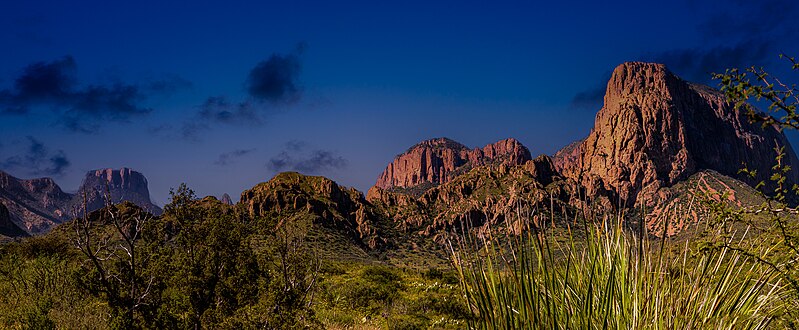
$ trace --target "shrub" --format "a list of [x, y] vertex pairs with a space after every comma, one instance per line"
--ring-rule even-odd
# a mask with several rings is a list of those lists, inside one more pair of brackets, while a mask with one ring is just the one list
[[717, 328], [760, 329], [768, 326], [783, 290], [774, 272], [730, 249], [701, 251], [693, 259], [686, 246], [680, 256], [671, 256], [651, 247], [649, 241], [626, 235], [617, 226], [589, 226], [584, 242], [576, 243], [573, 238], [566, 246], [559, 246], [547, 235], [531, 232], [523, 238], [509, 238], [510, 243], [500, 244], [497, 239], [467, 240], [453, 256], [469, 304], [476, 315], [472, 328], [557, 329], [600, 328], [627, 329], [657, 328], [664, 329], [700, 329]]

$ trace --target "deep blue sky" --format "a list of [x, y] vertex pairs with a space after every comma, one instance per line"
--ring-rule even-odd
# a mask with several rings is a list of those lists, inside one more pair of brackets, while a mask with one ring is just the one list
[[690, 80], [713, 84], [707, 73], [733, 66], [763, 65], [785, 73], [777, 54], [799, 55], [799, 6], [793, 1], [702, 1], [585, 3], [572, 1], [542, 3], [481, 1], [380, 3], [376, 1], [200, 2], [165, 4], [160, 1], [3, 1], [0, 13], [0, 168], [20, 177], [53, 176], [66, 192], [75, 190], [88, 169], [129, 166], [147, 175], [155, 203], [166, 203], [169, 189], [184, 181], [201, 196], [229, 193], [236, 199], [240, 192], [286, 169], [324, 175], [345, 185], [367, 190], [391, 158], [422, 139], [447, 136], [474, 148], [509, 136], [519, 139], [535, 154], [552, 153], [572, 141], [585, 137], [601, 104], [601, 92], [612, 69], [623, 61], [642, 60], [665, 62], [675, 73]]

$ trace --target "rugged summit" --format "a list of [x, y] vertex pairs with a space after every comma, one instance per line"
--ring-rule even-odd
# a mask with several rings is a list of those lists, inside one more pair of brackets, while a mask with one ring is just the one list
[[106, 169], [102, 170], [90, 171], [76, 194], [65, 193], [51, 178], [20, 179], [0, 171], [0, 202], [8, 211], [10, 220], [18, 227], [31, 234], [40, 234], [82, 212], [84, 203], [83, 195], [85, 191], [87, 207], [90, 212], [104, 207], [104, 195], [107, 188], [114, 203], [129, 201], [154, 214], [159, 214], [163, 211], [150, 201], [146, 178], [141, 174], [130, 169], [124, 168], [120, 170]]
[[367, 201], [381, 209], [391, 218], [400, 230], [438, 238], [454, 229], [460, 229], [465, 223], [469, 227], [478, 229], [487, 225], [497, 228], [505, 227], [515, 230], [519, 230], [528, 223], [526, 218], [520, 218], [520, 214], [528, 215], [533, 214], [533, 223], [539, 226], [542, 212], [531, 212], [535, 210], [548, 209], [554, 206], [563, 207], [573, 194], [568, 185], [558, 176], [550, 157], [543, 155], [520, 166], [490, 165], [476, 167], [446, 183], [441, 184], [428, 190], [418, 197], [395, 191], [372, 187], [367, 194]]
[[47, 230], [52, 226], [65, 220], [70, 216], [70, 211], [67, 205], [72, 196], [62, 191], [60, 187], [50, 178], [20, 179], [0, 171], [0, 202], [9, 210], [10, 220], [20, 227], [33, 234], [41, 233]]
[[[774, 127], [764, 127], [749, 122], [743, 109], [737, 109], [727, 101], [722, 93], [709, 87], [689, 83], [674, 75], [662, 64], [631, 62], [616, 67], [608, 83], [603, 106], [596, 116], [595, 125], [588, 137], [578, 145], [558, 153], [554, 163], [564, 176], [574, 179], [586, 186], [591, 194], [607, 188], [625, 205], [652, 205], [658, 189], [670, 186], [701, 170], [713, 170], [727, 176], [741, 177], [738, 172], [744, 165], [758, 172], [757, 181], [768, 179], [775, 161], [775, 147], [784, 147], [787, 154], [782, 164], [797, 165], [797, 158], [785, 136]], [[788, 175], [789, 180], [796, 182], [799, 177], [799, 168], [792, 166], [793, 170]]]
[[129, 168], [123, 168], [119, 169], [100, 169], [87, 172], [86, 176], [82, 184], [74, 198], [72, 204], [82, 210], [84, 193], [86, 194], [86, 201], [88, 210], [91, 211], [99, 209], [105, 206], [105, 195], [109, 194], [111, 202], [115, 204], [125, 201], [132, 202], [147, 211], [153, 214], [158, 215], [162, 213], [161, 208], [153, 204], [150, 199], [148, 184], [144, 175]]
[[225, 193], [221, 196], [220, 201], [222, 203], [228, 205], [234, 205], [234, 204], [230, 196], [226, 193]]
[[334, 229], [344, 233], [348, 239], [371, 249], [375, 248], [385, 243], [379, 227], [379, 217], [370, 204], [366, 202], [362, 193], [352, 188], [345, 188], [326, 178], [317, 176], [308, 176], [293, 172], [285, 172], [277, 175], [267, 182], [259, 184], [252, 188], [243, 192], [239, 204], [243, 206], [252, 217], [263, 217], [279, 219], [278, 227], [283, 225], [284, 221], [295, 221], [307, 219], [313, 223], [329, 229]]
[[4, 237], [12, 237], [27, 236], [27, 233], [14, 223], [11, 219], [10, 213], [6, 207], [2, 204], [0, 204], [0, 240]]
[[506, 139], [486, 146], [482, 148], [470, 149], [463, 145], [447, 138], [435, 138], [415, 145], [402, 154], [397, 156], [380, 175], [375, 185], [381, 189], [422, 187], [426, 188], [451, 181], [456, 176], [465, 172], [470, 168], [482, 165], [493, 164], [520, 165], [531, 159], [529, 150], [515, 139]]

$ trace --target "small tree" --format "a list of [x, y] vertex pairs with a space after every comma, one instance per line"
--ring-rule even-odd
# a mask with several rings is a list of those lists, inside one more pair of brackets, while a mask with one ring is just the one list
[[182, 183], [177, 189], [170, 192], [172, 200], [165, 208], [162, 224], [166, 227], [167, 237], [163, 245], [169, 250], [163, 254], [169, 254], [167, 272], [172, 275], [165, 279], [171, 305], [177, 309], [168, 312], [174, 315], [188, 314], [187, 318], [180, 320], [181, 327], [210, 328], [222, 322], [239, 308], [256, 300], [257, 294], [258, 266], [253, 252], [249, 245], [247, 228], [232, 210], [217, 202], [197, 200], [193, 191]]
[[[722, 240], [717, 245], [743, 252], [759, 262], [780, 273], [792, 288], [794, 293], [788, 302], [793, 305], [784, 309], [789, 316], [783, 319], [788, 327], [796, 328], [794, 311], [799, 302], [799, 268], [795, 267], [799, 259], [799, 221], [797, 221], [797, 209], [791, 207], [796, 204], [796, 197], [799, 187], [796, 182], [790, 182], [788, 176], [792, 170], [791, 165], [797, 166], [786, 161], [787, 153], [784, 146], [779, 146], [774, 149], [777, 154], [770, 178], [770, 188], [766, 191], [766, 182], [760, 182], [756, 187], [765, 201], [760, 206], [752, 208], [729, 206], [722, 202], [710, 202], [711, 209], [723, 226], [728, 223], [741, 223], [767, 234], [754, 242]], [[750, 67], [743, 70], [735, 68], [726, 70], [724, 74], [714, 74], [713, 78], [719, 80], [721, 89], [738, 110], [744, 108], [750, 121], [760, 123], [764, 126], [774, 126], [781, 130], [799, 129], [799, 90], [796, 83], [788, 83], [770, 74], [763, 67]], [[781, 59], [787, 61], [793, 71], [799, 71], [799, 63], [792, 57], [780, 55]], [[748, 103], [752, 101], [767, 105], [764, 113]], [[758, 174], [754, 171], [745, 168], [740, 171], [753, 179]], [[764, 217], [770, 221], [763, 222], [753, 221], [753, 217]], [[766, 250], [759, 249], [758, 244], [770, 244]], [[769, 238], [777, 238], [768, 242]]]
[[74, 234], [73, 243], [85, 257], [89, 275], [86, 284], [89, 291], [103, 298], [108, 304], [112, 313], [112, 327], [130, 329], [142, 323], [136, 321], [142, 307], [148, 304], [154, 277], [145, 275], [143, 270], [146, 260], [138, 252], [144, 226], [153, 218], [150, 214], [128, 204], [113, 205], [109, 194], [105, 193], [105, 207], [97, 213], [89, 214], [84, 192], [83, 215], [73, 221]]

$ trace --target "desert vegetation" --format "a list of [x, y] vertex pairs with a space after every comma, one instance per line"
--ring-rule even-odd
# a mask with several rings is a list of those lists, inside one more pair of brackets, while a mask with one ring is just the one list
[[[666, 131], [645, 137], [628, 121], [612, 134], [591, 133], [595, 143], [577, 143], [553, 159], [545, 155], [533, 159], [527, 149], [513, 138], [472, 150], [445, 138], [418, 144], [396, 158], [366, 195], [325, 178], [285, 172], [244, 192], [235, 206], [210, 197], [199, 198], [184, 183], [171, 191], [170, 201], [157, 216], [130, 202], [114, 203], [107, 188], [104, 206], [88, 207], [103, 195], [97, 191], [62, 197], [74, 206], [71, 218], [39, 236], [11, 238], [0, 249], [0, 327], [15, 329], [237, 329], [486, 329], [507, 328], [740, 329], [797, 328], [795, 307], [799, 306], [799, 225], [795, 155], [781, 130], [799, 128], [797, 89], [757, 68], [715, 75], [721, 85], [721, 92], [685, 83], [659, 64], [627, 63], [618, 67], [609, 85], [608, 101], [619, 101], [600, 110], [599, 120], [650, 106], [652, 116], [684, 125], [676, 109], [715, 126], [721, 135], [741, 137], [736, 146], [763, 155], [772, 153], [751, 137], [775, 138], [773, 166], [764, 163], [732, 173], [732, 166], [714, 146], [702, 146], [686, 156], [692, 140], [679, 136], [671, 141], [682, 154], [658, 146]], [[19, 197], [2, 213], [6, 221], [25, 208], [46, 215], [53, 198], [27, 198], [43, 205], [26, 206]], [[646, 161], [584, 168], [584, 164], [605, 164], [608, 150], [633, 160], [670, 159], [662, 164]], [[629, 103], [644, 81], [657, 81], [675, 90], [646, 91], [638, 104]], [[671, 93], [702, 104], [697, 111], [669, 98]], [[625, 136], [636, 149], [614, 150], [616, 136]], [[730, 124], [719, 112], [749, 120]], [[30, 181], [8, 178], [19, 189], [31, 186]], [[799, 70], [796, 60], [785, 57], [793, 70]], [[758, 112], [751, 104], [764, 105], [768, 112]], [[715, 160], [717, 167], [698, 168]], [[746, 159], [748, 155], [734, 154], [731, 159]], [[694, 140], [706, 133], [693, 130]], [[633, 186], [628, 171], [638, 176]]]

